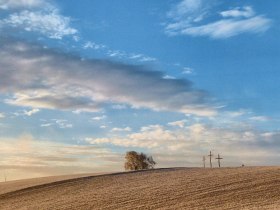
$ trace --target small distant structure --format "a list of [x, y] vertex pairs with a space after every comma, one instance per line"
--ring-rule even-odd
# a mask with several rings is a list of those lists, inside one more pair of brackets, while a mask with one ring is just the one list
[[220, 160], [224, 158], [220, 157], [219, 153], [217, 158], [214, 158], [218, 160], [219, 169], [221, 167]]
[[203, 157], [202, 161], [203, 159], [203, 165], [205, 169], [205, 164], [206, 158], [204, 155]]
[[244, 163], [243, 165], [242, 163], [241, 167], [245, 167]]
[[210, 168], [212, 168], [212, 159], [213, 153], [212, 155], [211, 150], [209, 155], [208, 155], [210, 158]]

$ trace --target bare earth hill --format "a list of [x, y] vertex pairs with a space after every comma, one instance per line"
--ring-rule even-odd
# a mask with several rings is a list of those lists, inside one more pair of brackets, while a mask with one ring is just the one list
[[203, 169], [199, 168], [179, 168], [159, 169], [126, 173], [120, 173], [75, 177], [56, 177], [0, 183], [0, 209], [24, 209], [28, 210], [61, 209], [79, 209], [83, 210], [92, 209], [280, 209], [280, 167], [245, 167], [240, 168]]

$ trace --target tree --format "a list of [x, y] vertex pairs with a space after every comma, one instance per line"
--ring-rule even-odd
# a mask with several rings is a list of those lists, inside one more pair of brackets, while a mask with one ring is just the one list
[[125, 170], [138, 170], [149, 169], [153, 169], [156, 164], [157, 163], [153, 160], [152, 156], [147, 156], [146, 154], [142, 153], [138, 153], [135, 151], [130, 151], [126, 153], [125, 160], [126, 160], [125, 163], [124, 168], [125, 166]]

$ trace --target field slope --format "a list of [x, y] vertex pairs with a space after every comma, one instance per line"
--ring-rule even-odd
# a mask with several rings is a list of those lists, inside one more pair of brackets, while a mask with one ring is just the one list
[[[199, 168], [180, 168], [160, 169], [128, 173], [121, 173], [98, 175], [62, 180], [58, 178], [54, 181], [54, 177], [47, 182], [47, 178], [40, 182], [35, 178], [32, 186], [32, 180], [28, 180], [28, 184], [24, 185], [24, 181], [18, 182], [14, 182], [0, 183], [0, 209], [28, 209], [32, 210], [39, 209], [80, 209], [84, 210], [89, 209], [280, 209], [280, 167], [246, 167], [240, 168], [203, 169]], [[21, 183], [18, 187], [16, 183]]]

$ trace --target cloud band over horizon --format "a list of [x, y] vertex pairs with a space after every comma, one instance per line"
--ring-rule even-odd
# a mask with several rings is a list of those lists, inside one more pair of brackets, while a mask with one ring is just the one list
[[190, 81], [179, 79], [164, 79], [164, 74], [158, 71], [150, 70], [143, 66], [140, 66], [118, 63], [105, 60], [94, 60], [96, 59], [84, 60], [79, 57], [50, 49], [46, 49], [40, 46], [26, 42], [1, 38], [0, 57], [0, 63], [1, 67], [0, 78], [1, 82], [0, 93], [5, 94], [9, 93], [13, 96], [8, 98], [4, 101], [12, 105], [51, 109], [85, 111], [93, 112], [101, 110], [104, 105], [110, 103], [118, 103], [127, 104], [134, 108], [146, 108], [158, 111], [172, 111], [205, 116], [210, 116], [215, 114], [215, 109], [208, 104], [210, 97], [205, 91], [194, 89]]

